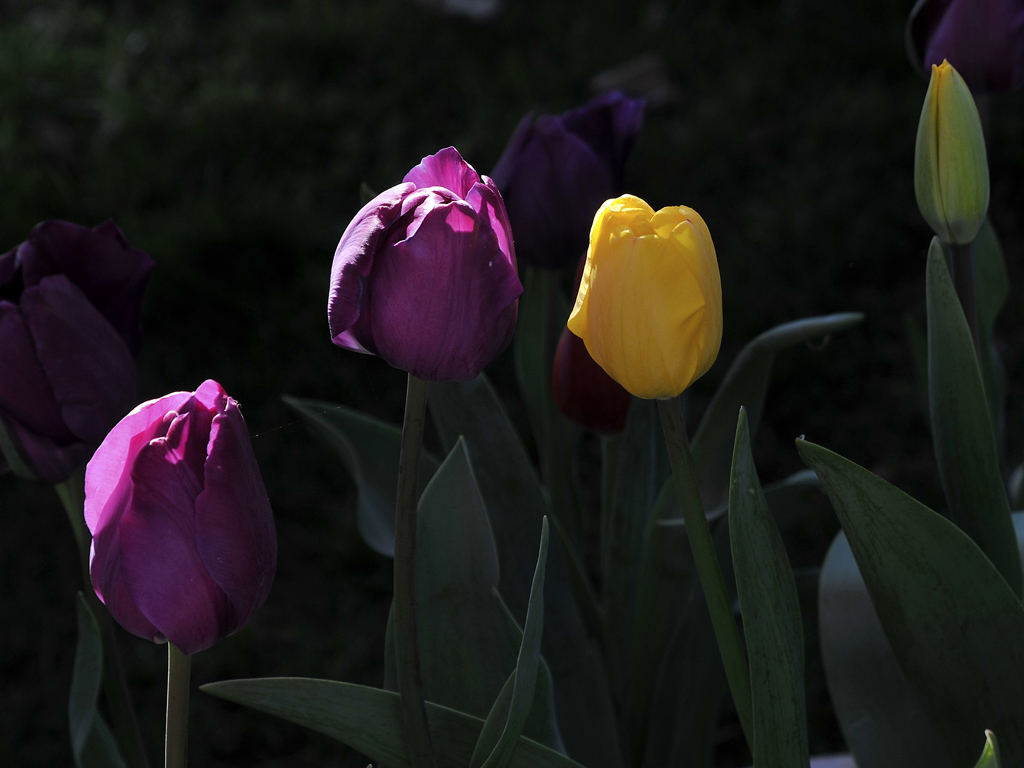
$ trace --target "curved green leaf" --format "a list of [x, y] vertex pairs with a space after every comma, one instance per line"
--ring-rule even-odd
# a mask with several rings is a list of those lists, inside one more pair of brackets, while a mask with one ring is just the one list
[[[416, 574], [417, 627], [424, 695], [430, 701], [480, 717], [486, 717], [512, 669], [516, 668], [524, 636], [498, 595], [498, 559], [488, 515], [472, 470], [464, 441], [460, 439], [425, 489], [420, 500], [417, 524]], [[535, 674], [537, 693], [526, 706], [525, 734], [557, 750], [562, 748], [555, 716], [550, 673], [540, 660]]]
[[[405, 743], [401, 704], [397, 693], [348, 683], [304, 678], [262, 678], [211, 683], [200, 687], [205, 693], [276, 716], [341, 741], [377, 763], [400, 768], [412, 768]], [[426, 708], [439, 768], [468, 768], [483, 723], [482, 719], [427, 701]], [[507, 768], [581, 768], [578, 763], [525, 737], [520, 737]]]
[[998, 445], [1001, 445], [1004, 423], [1005, 372], [994, 343], [994, 329], [996, 318], [1008, 299], [1010, 290], [1002, 249], [990, 220], [986, 219], [971, 246], [974, 260], [978, 320], [981, 343], [979, 362], [992, 421]]
[[982, 754], [974, 768], [999, 768], [1000, 764], [998, 744], [994, 733], [990, 731], [985, 731], [986, 741]]
[[546, 516], [543, 521], [540, 548], [530, 596], [530, 601], [516, 668], [511, 678], [513, 682], [510, 699], [506, 693], [508, 682], [504, 686], [489, 713], [474, 751], [471, 762], [471, 768], [506, 768], [519, 737], [522, 733], [533, 703], [540, 661], [540, 648], [543, 629], [543, 600], [544, 580], [549, 538], [548, 522]]
[[796, 584], [781, 536], [770, 511], [754, 466], [745, 409], [740, 409], [733, 458], [728, 521], [735, 576], [750, 669], [753, 704], [753, 755], [755, 768], [803, 768], [809, 761], [804, 690], [804, 659], [803, 632]]
[[[535, 562], [536, 533], [547, 510], [545, 498], [531, 464], [496, 395], [484, 375], [470, 382], [432, 383], [429, 394], [430, 409], [443, 444], [452, 446], [460, 435], [464, 436], [475, 476], [492, 523], [501, 569], [500, 593], [517, 620], [524, 621]], [[569, 753], [592, 768], [617, 768], [621, 765], [615, 718], [603, 660], [593, 637], [588, 632], [568, 577], [569, 560], [557, 541], [550, 549], [546, 574], [545, 623], [542, 651], [552, 673], [560, 731]], [[597, 614], [596, 603], [582, 609]]]
[[706, 509], [713, 509], [726, 501], [727, 497], [736, 414], [741, 406], [747, 408], [751, 434], [755, 436], [759, 426], [775, 353], [796, 345], [809, 342], [848, 329], [863, 320], [862, 313], [838, 313], [830, 315], [808, 318], [779, 325], [761, 334], [746, 345], [736, 357], [706, 410], [692, 441], [692, 451], [696, 474], [701, 484]]
[[978, 543], [1018, 597], [1022, 594], [1022, 573], [1014, 536], [1008, 499], [1000, 471], [995, 439], [973, 339], [947, 268], [940, 241], [935, 237], [929, 250], [927, 272], [929, 396], [935, 456], [951, 518]]
[[900, 663], [958, 764], [969, 764], [977, 758], [977, 735], [988, 727], [1001, 734], [1008, 765], [1024, 762], [1024, 642], [1024, 607], [982, 551], [957, 527], [869, 471], [819, 446], [798, 439], [797, 446], [802, 459], [820, 476], [843, 527], [885, 633]]
[[[309, 428], [334, 448], [357, 484], [358, 492], [357, 522], [359, 531], [366, 544], [383, 556], [393, 557], [395, 514], [401, 435], [401, 428], [373, 418], [352, 409], [331, 402], [283, 396], [282, 400], [300, 415]], [[422, 452], [420, 466], [420, 485], [424, 486], [438, 468], [438, 459], [426, 451]]]
[[103, 651], [99, 626], [83, 595], [80, 591], [76, 596], [76, 608], [79, 636], [76, 650], [68, 709], [72, 746], [75, 763], [78, 768], [124, 768], [125, 764], [120, 754], [113, 735], [97, 710], [97, 705], [102, 677]]

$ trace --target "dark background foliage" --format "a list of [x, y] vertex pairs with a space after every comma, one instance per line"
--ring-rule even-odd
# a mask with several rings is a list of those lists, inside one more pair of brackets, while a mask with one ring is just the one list
[[[629, 86], [654, 101], [628, 169], [629, 188], [656, 206], [685, 203], [701, 211], [714, 237], [723, 279], [726, 334], [719, 363], [692, 391], [696, 415], [743, 342], [772, 325], [811, 314], [859, 309], [865, 324], [822, 347], [780, 356], [755, 454], [763, 481], [801, 468], [791, 440], [801, 433], [856, 460], [935, 506], [941, 497], [903, 324], [904, 312], [923, 318], [924, 256], [931, 235], [915, 209], [912, 171], [914, 138], [925, 85], [906, 63], [901, 32], [911, 0], [654, 2], [507, 0], [498, 18], [481, 24], [434, 11], [410, 0], [247, 0], [243, 2], [10, 0], [0, 6], [0, 251], [18, 244], [39, 219], [61, 218], [92, 225], [111, 217], [158, 263], [145, 306], [146, 342], [139, 367], [145, 399], [217, 378], [242, 404], [275, 510], [280, 538], [280, 564], [274, 591], [248, 628], [194, 660], [193, 682], [264, 675], [306, 675], [380, 685], [384, 623], [390, 594], [390, 565], [361, 545], [354, 527], [354, 488], [337, 461], [325, 453], [278, 399], [282, 393], [335, 400], [397, 422], [401, 416], [404, 376], [378, 360], [331, 347], [326, 320], [327, 281], [334, 245], [358, 205], [361, 182], [378, 191], [395, 183], [424, 155], [453, 143], [478, 170], [488, 171], [523, 112], [562, 111], [588, 99], [603, 72], [654, 55], [652, 73]], [[70, 764], [65, 704], [75, 643], [73, 595], [79, 587], [77, 553], [54, 492], [7, 477], [0, 478], [0, 681], [0, 764], [31, 766]], [[1010, 376], [1009, 457], [1022, 459], [1020, 357], [1024, 187], [1024, 96], [996, 98], [991, 105], [992, 218], [1003, 241], [1014, 292], [997, 328]], [[362, 765], [358, 756], [328, 740], [196, 693], [192, 700], [192, 760], [198, 765]], [[164, 649], [124, 635], [122, 644], [154, 760], [162, 740]], [[812, 743], [815, 752], [842, 748], [810, 646]], [[819, 564], [834, 521], [792, 556], [799, 565]], [[518, 415], [511, 363], [507, 354], [490, 371]]]

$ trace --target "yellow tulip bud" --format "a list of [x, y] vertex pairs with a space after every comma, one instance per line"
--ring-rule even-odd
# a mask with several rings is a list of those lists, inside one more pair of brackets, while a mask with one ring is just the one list
[[934, 65], [918, 128], [915, 163], [915, 190], [919, 209], [936, 234], [946, 242], [966, 244], [973, 240], [986, 216], [989, 199], [989, 180], [985, 142], [978, 111], [970, 91], [961, 76], [946, 60], [939, 66]]
[[586, 266], [567, 328], [583, 340], [591, 356], [611, 377], [635, 396], [648, 399], [677, 396], [711, 367], [719, 351], [723, 326], [720, 276], [714, 246], [707, 226], [699, 214], [685, 206], [667, 207], [655, 212], [644, 200], [628, 195], [604, 202], [593, 221]]

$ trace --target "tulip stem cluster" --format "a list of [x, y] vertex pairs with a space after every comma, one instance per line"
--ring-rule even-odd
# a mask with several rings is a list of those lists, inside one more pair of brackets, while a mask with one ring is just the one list
[[952, 256], [952, 270], [955, 289], [968, 323], [975, 346], [976, 351], [980, 350], [980, 338], [974, 268], [974, 262], [971, 244], [949, 243]]
[[702, 588], [706, 599], [727, 677], [742, 728], [748, 743], [753, 746], [753, 709], [750, 674], [745, 652], [705, 515], [684, 425], [677, 400], [673, 398], [657, 401], [674, 478], [688, 537]]
[[184, 768], [187, 764], [189, 692], [191, 656], [183, 653], [172, 643], [168, 642], [168, 667], [165, 738], [164, 752], [165, 758], [165, 768]]
[[406, 740], [413, 768], [432, 768], [436, 764], [426, 714], [419, 660], [416, 619], [415, 588], [415, 567], [417, 524], [418, 483], [428, 386], [427, 382], [409, 373], [399, 466], [394, 552], [394, 614], [396, 669], [406, 729]]

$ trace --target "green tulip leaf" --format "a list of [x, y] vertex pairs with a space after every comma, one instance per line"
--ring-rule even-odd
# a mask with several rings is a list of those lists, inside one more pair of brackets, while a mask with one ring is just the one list
[[[297, 413], [314, 433], [325, 440], [338, 454], [358, 487], [357, 523], [360, 534], [367, 545], [382, 556], [393, 557], [395, 513], [401, 438], [400, 428], [331, 402], [283, 396], [283, 401]], [[420, 467], [420, 484], [422, 489], [437, 469], [439, 461], [427, 451], [422, 451]]]
[[1002, 445], [1005, 428], [1004, 403], [1006, 385], [1004, 368], [994, 342], [994, 328], [997, 317], [1008, 299], [1010, 290], [1002, 249], [990, 220], [986, 219], [971, 246], [973, 252], [980, 345], [979, 363], [989, 408], [998, 446]]
[[821, 570], [819, 586], [819, 628], [822, 656], [830, 697], [846, 742], [859, 765], [875, 768], [904, 768], [909, 765], [925, 765], [931, 768], [956, 768], [937, 729], [925, 711], [920, 697], [904, 673], [887, 639], [844, 533], [840, 531], [830, 547]]
[[751, 453], [750, 438], [745, 410], [740, 409], [733, 458], [728, 521], [736, 583], [749, 661], [753, 704], [753, 761], [755, 768], [801, 768], [809, 763], [805, 704], [803, 631], [796, 584], [783, 542], [761, 487]]
[[977, 759], [977, 735], [989, 727], [1001, 734], [1008, 765], [1024, 762], [1024, 643], [1024, 607], [983, 552], [954, 525], [874, 474], [826, 449], [801, 439], [796, 442], [801, 458], [818, 474], [833, 504], [890, 645], [957, 764], [966, 765]]
[[[486, 717], [511, 671], [516, 668], [524, 636], [498, 594], [498, 559], [488, 515], [471, 469], [464, 439], [460, 439], [421, 495], [417, 522], [416, 589], [418, 639], [424, 698], [438, 704], [479, 717]], [[537, 693], [525, 706], [524, 733], [555, 750], [563, 749], [555, 716], [550, 673], [539, 657], [533, 669]], [[388, 657], [393, 654], [393, 637], [389, 637]], [[516, 717], [524, 717], [520, 706]]]
[[506, 768], [528, 718], [534, 698], [540, 660], [540, 648], [543, 629], [543, 600], [544, 580], [549, 538], [548, 521], [544, 517], [539, 553], [532, 586], [527, 616], [515, 671], [510, 678], [512, 685], [511, 694], [506, 693], [509, 685], [507, 681], [487, 716], [471, 760], [471, 768]]
[[[398, 693], [342, 682], [301, 678], [264, 678], [211, 683], [199, 687], [205, 693], [279, 717], [340, 741], [377, 763], [399, 768], [412, 768], [405, 741], [402, 709]], [[483, 724], [481, 719], [428, 701], [425, 706], [439, 768], [469, 768], [472, 754]], [[570, 759], [522, 735], [507, 768], [582, 768]]]
[[1009, 505], [1000, 470], [995, 440], [973, 339], [947, 268], [940, 241], [936, 237], [929, 252], [927, 274], [928, 345], [930, 410], [935, 454], [944, 493], [951, 518], [978, 543], [1018, 597], [1022, 594], [1022, 571], [1014, 537]]
[[75, 655], [68, 709], [72, 748], [75, 764], [79, 768], [126, 768], [121, 756], [112, 733], [98, 711], [97, 706], [102, 678], [103, 652], [101, 635], [98, 623], [83, 595], [80, 591], [76, 597], [76, 608], [78, 627], [78, 642]]
[[[461, 434], [465, 439], [474, 475], [489, 514], [497, 546], [501, 574], [499, 591], [517, 621], [525, 621], [535, 561], [536, 534], [547, 511], [545, 498], [533, 468], [495, 392], [484, 375], [470, 382], [448, 382], [431, 384], [428, 403], [443, 445], [453, 446]], [[594, 622], [599, 623], [595, 601], [582, 600], [578, 592], [574, 594], [568, 571], [573, 562], [557, 544], [550, 549], [546, 573], [545, 612], [542, 651], [552, 673], [559, 727], [569, 754], [592, 768], [618, 768], [620, 763], [616, 721], [603, 661], [595, 641], [586, 628]], [[585, 610], [594, 616], [589, 623], [583, 620]]]
[[706, 509], [713, 509], [725, 502], [728, 492], [736, 413], [742, 405], [747, 409], [751, 435], [756, 435], [761, 419], [771, 371], [775, 355], [788, 348], [813, 341], [847, 329], [859, 323], [863, 318], [862, 313], [839, 313], [830, 315], [808, 318], [779, 325], [761, 334], [746, 345], [736, 357], [706, 410], [692, 441], [692, 451], [696, 474], [701, 484]]
[[994, 733], [990, 731], [985, 731], [986, 742], [981, 755], [974, 768], [999, 768], [1000, 764], [998, 744]]

